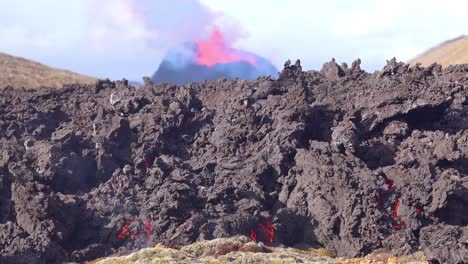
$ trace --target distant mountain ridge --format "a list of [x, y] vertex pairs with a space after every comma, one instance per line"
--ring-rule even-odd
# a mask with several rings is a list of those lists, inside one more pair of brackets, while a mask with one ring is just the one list
[[74, 83], [91, 84], [95, 82], [97, 78], [86, 76], [66, 70], [50, 67], [34, 61], [0, 52], [0, 88], [7, 86], [11, 86], [17, 88], [23, 87], [28, 88], [39, 88], [43, 86], [50, 87], [60, 88], [65, 84]]
[[409, 61], [410, 64], [422, 63], [422, 66], [427, 66], [432, 64], [436, 62], [440, 64], [444, 67], [448, 67], [450, 65], [463, 64], [468, 63], [468, 35], [463, 35], [458, 37], [444, 42], [430, 49]]

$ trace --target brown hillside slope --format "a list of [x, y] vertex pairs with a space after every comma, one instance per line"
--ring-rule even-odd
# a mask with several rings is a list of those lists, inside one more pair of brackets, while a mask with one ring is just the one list
[[74, 83], [79, 82], [77, 83], [89, 84], [94, 83], [97, 79], [68, 71], [54, 68], [29, 60], [19, 57], [13, 56], [0, 52], [0, 88], [9, 85], [15, 87], [38, 88], [42, 86], [60, 88], [65, 84]]
[[439, 63], [444, 67], [451, 65], [468, 63], [468, 36], [463, 35], [454, 39], [446, 41], [432, 48], [413, 59], [409, 63], [414, 65], [419, 62], [424, 66], [427, 66], [435, 62]]

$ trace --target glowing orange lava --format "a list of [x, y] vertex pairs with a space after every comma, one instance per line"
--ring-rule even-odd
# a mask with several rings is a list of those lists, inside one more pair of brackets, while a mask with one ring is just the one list
[[148, 223], [145, 223], [145, 230], [148, 242], [149, 241], [151, 241], [151, 235], [153, 231], [153, 228], [151, 223], [150, 222], [146, 222]]
[[[392, 209], [391, 218], [395, 220], [396, 224], [392, 225], [392, 228], [396, 230], [403, 229], [401, 228], [406, 228], [407, 226], [405, 222], [401, 220], [401, 218], [398, 214], [398, 210], [400, 205], [400, 201], [398, 198]], [[394, 181], [392, 180], [388, 180], [387, 183], [387, 191], [385, 192], [389, 193], [393, 191], [394, 187]], [[382, 194], [380, 194], [376, 202], [378, 206], [381, 206], [382, 202]], [[418, 207], [416, 207], [416, 213], [420, 214], [421, 210], [419, 207]]]
[[127, 221], [122, 228], [119, 234], [118, 233], [118, 238], [120, 239], [124, 239], [131, 236], [131, 230], [130, 232], [129, 226], [131, 223], [131, 221]]
[[274, 239], [275, 231], [272, 224], [268, 221], [263, 221], [265, 222], [259, 222], [257, 226], [251, 229], [250, 234], [251, 239], [255, 242], [259, 242], [259, 240], [257, 236], [257, 233], [261, 233], [262, 237], [266, 237], [266, 241], [263, 242], [265, 242], [272, 243]]
[[253, 228], [250, 233], [250, 235], [251, 239], [255, 242], [257, 242], [256, 232], [255, 232], [254, 228]]
[[394, 181], [393, 180], [389, 180], [387, 183], [388, 187], [387, 191], [390, 192], [393, 190], [394, 185]]
[[415, 210], [417, 214], [421, 213], [421, 208], [419, 207], [415, 207]]
[[[139, 231], [133, 232], [131, 231], [129, 225], [135, 220], [127, 220], [121, 229], [121, 230], [118, 235], [118, 238], [123, 240], [129, 238], [138, 239], [142, 234], [143, 233]], [[146, 236], [147, 240], [151, 242], [151, 236], [153, 232], [153, 228], [152, 224], [148, 221], [144, 223], [144, 229]]]
[[392, 227], [396, 230], [407, 227], [405, 222], [401, 220], [400, 216], [398, 214], [398, 209], [400, 205], [400, 200], [398, 199], [395, 204], [392, 212], [391, 217], [397, 221], [397, 224]]
[[205, 41], [200, 41], [196, 42], [198, 48], [196, 56], [196, 61], [199, 65], [210, 66], [221, 63], [227, 63], [245, 61], [251, 64], [255, 64], [255, 57], [246, 54], [242, 54], [231, 48], [225, 40], [221, 32], [218, 28], [215, 28], [212, 33], [209, 39]]

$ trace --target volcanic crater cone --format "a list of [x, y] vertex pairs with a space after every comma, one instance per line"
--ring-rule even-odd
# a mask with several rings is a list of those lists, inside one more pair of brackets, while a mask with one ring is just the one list
[[226, 41], [221, 33], [218, 29], [214, 29], [209, 39], [199, 41], [192, 43], [185, 43], [169, 50], [166, 54], [158, 68], [151, 78], [154, 84], [163, 83], [163, 82], [180, 85], [192, 82], [200, 82], [206, 80], [216, 80], [221, 78], [225, 78], [229, 80], [239, 78], [246, 80], [252, 80], [262, 76], [268, 76], [277, 77], [278, 71], [271, 62], [264, 58], [252, 53], [232, 48]]
[[334, 61], [325, 64], [321, 71], [303, 72], [299, 62], [286, 65], [276, 80], [266, 77], [251, 81], [241, 79], [208, 81], [180, 86], [165, 84], [135, 88], [124, 82], [99, 81], [94, 85], [69, 85], [60, 90], [50, 89], [32, 90], [5, 88], [0, 90], [0, 263], [59, 263], [69, 261], [81, 262], [116, 253], [124, 253], [144, 247], [154, 247], [157, 243], [176, 248], [201, 240], [244, 235], [268, 245], [305, 243], [325, 248], [336, 255], [346, 257], [361, 256], [382, 247], [399, 255], [421, 250], [430, 258], [445, 263], [466, 263], [468, 234], [468, 64], [443, 69], [435, 64], [426, 68], [414, 67], [391, 60], [381, 71], [371, 74], [361, 71], [358, 60], [350, 67], [337, 65]]

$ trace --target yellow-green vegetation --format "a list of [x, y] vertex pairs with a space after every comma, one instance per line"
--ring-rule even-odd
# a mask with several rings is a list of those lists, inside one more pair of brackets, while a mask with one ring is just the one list
[[292, 248], [293, 252], [302, 253], [306, 253], [315, 255], [320, 256], [328, 257], [332, 257], [334, 255], [329, 251], [328, 251], [325, 249], [321, 248], [317, 249], [313, 248]]
[[429, 263], [426, 257], [423, 252], [417, 252], [413, 254], [396, 257], [389, 253], [384, 251], [380, 252], [375, 252], [362, 258], [355, 258], [351, 259], [337, 258], [339, 263], [348, 264], [395, 264], [405, 263], [406, 264], [416, 264]]
[[157, 263], [186, 264], [192, 263], [209, 264], [222, 264], [226, 263], [237, 264], [268, 264], [316, 263], [334, 263], [343, 264], [372, 263], [408, 263], [417, 264], [428, 263], [426, 258], [422, 252], [418, 252], [414, 254], [400, 257], [395, 257], [386, 252], [377, 252], [362, 258], [348, 259], [331, 257], [331, 253], [323, 249], [315, 249], [302, 245], [297, 248], [275, 247], [266, 246], [260, 243], [255, 243], [246, 237], [242, 236], [237, 237], [217, 239], [209, 241], [198, 242], [184, 247], [179, 250], [169, 248], [159, 245], [154, 248], [146, 248], [128, 255], [119, 257], [111, 257], [97, 260], [89, 263], [96, 264], [144, 264]]
[[32, 61], [22, 58], [13, 56], [0, 52], [0, 88], [7, 86], [11, 86], [17, 88], [23, 87], [28, 88], [39, 88], [44, 86], [49, 87], [61, 88], [64, 84], [77, 83], [90, 84], [94, 83], [97, 79], [68, 71], [54, 68]]
[[464, 64], [468, 63], [468, 36], [460, 36], [460, 37], [444, 42], [418, 56], [410, 61], [409, 63], [413, 65], [420, 62], [423, 66], [428, 66], [436, 62], [444, 67], [451, 65]]

